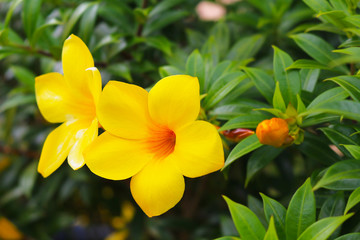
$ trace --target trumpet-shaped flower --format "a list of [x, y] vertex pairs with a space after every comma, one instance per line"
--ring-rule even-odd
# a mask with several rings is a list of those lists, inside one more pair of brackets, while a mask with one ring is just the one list
[[36, 77], [35, 82], [35, 90], [37, 103], [41, 113], [46, 120], [52, 123], [63, 123], [50, 133], [46, 139], [42, 150], [38, 167], [38, 171], [45, 177], [49, 176], [52, 173], [63, 163], [67, 156], [69, 165], [75, 170], [78, 169], [84, 165], [83, 150], [98, 136], [98, 121], [96, 117], [96, 107], [101, 91], [101, 79], [99, 71], [94, 66], [94, 62], [90, 52], [82, 40], [74, 35], [72, 35], [65, 41], [62, 52], [62, 62], [64, 75], [53, 72]]
[[165, 212], [177, 204], [182, 197], [185, 187], [183, 176], [194, 178], [219, 170], [224, 164], [224, 157], [221, 139], [215, 127], [208, 122], [196, 120], [200, 110], [199, 84], [197, 78], [184, 75], [175, 75], [160, 80], [149, 92], [137, 86], [120, 82], [110, 81], [105, 87], [100, 97], [98, 111], [98, 117], [106, 132], [99, 136], [85, 151], [85, 161], [90, 170], [101, 177], [114, 180], [120, 180], [132, 177], [130, 186], [133, 197], [138, 204], [148, 216], [156, 216]]
[[289, 142], [289, 138], [292, 139], [289, 135], [289, 129], [288, 124], [284, 119], [278, 118], [273, 118], [271, 119], [262, 121], [262, 122], [258, 124], [256, 131], [256, 134], [258, 138], [260, 143], [273, 146], [276, 147], [280, 147]]

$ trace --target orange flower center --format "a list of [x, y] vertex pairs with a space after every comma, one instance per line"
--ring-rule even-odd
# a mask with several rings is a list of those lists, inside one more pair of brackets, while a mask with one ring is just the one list
[[146, 140], [147, 146], [149, 151], [154, 154], [155, 158], [159, 159], [163, 159], [165, 158], [174, 151], [174, 149], [176, 141], [176, 137], [175, 133], [171, 130], [167, 128], [160, 128], [156, 130], [153, 130], [150, 138]]

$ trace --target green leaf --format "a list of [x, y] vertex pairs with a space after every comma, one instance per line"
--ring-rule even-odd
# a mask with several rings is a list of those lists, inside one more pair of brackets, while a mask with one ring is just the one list
[[320, 69], [304, 69], [300, 70], [300, 77], [302, 84], [302, 89], [309, 92], [313, 92], [315, 88], [320, 73]]
[[23, 0], [16, 0], [12, 1], [10, 6], [7, 12], [3, 27], [3, 29], [9, 28], [8, 27], [10, 23], [10, 21], [14, 11], [16, 8]]
[[129, 66], [127, 64], [119, 63], [115, 63], [117, 64], [113, 64], [107, 67], [107, 70], [112, 74], [116, 76], [124, 78], [125, 80], [129, 82], [133, 82], [132, 76], [131, 75]]
[[19, 182], [19, 186], [23, 191], [26, 197], [27, 195], [28, 199], [31, 195], [32, 190], [34, 186], [35, 180], [36, 182], [36, 177], [38, 176], [37, 171], [37, 162], [32, 162], [25, 168], [20, 177]]
[[360, 202], [360, 187], [357, 188], [353, 191], [349, 197], [348, 201], [345, 208], [344, 214], [347, 214], [351, 208], [352, 208]]
[[264, 240], [277, 240], [279, 239], [275, 228], [274, 222], [274, 218], [272, 217], [271, 216], [268, 229], [265, 235]]
[[270, 103], [272, 102], [273, 94], [273, 90], [275, 86], [275, 82], [271, 76], [261, 69], [255, 68], [246, 67], [242, 68], [249, 77], [253, 82], [258, 91], [264, 96], [266, 100]]
[[348, 214], [348, 215], [336, 217], [330, 217], [322, 219], [313, 224], [304, 231], [298, 239], [299, 240], [326, 240], [339, 226], [349, 218], [353, 215], [352, 214]]
[[259, 240], [263, 240], [263, 239], [265, 235], [265, 230], [263, 226], [257, 217], [251, 210], [244, 206], [240, 204], [234, 202], [228, 198], [224, 196], [223, 196], [229, 208], [232, 218], [234, 222], [235, 226], [239, 233], [241, 238], [246, 239]]
[[10, 69], [14, 74], [17, 79], [18, 80], [31, 91], [34, 92], [35, 84], [35, 74], [26, 68], [19, 66], [14, 66], [14, 65], [10, 67]]
[[216, 65], [210, 76], [205, 79], [205, 90], [208, 90], [210, 86], [212, 86], [214, 83], [227, 74], [232, 72], [235, 70], [235, 66], [234, 62], [228, 61], [224, 61]]
[[204, 89], [205, 81], [204, 76], [205, 78], [205, 72], [203, 59], [199, 51], [197, 50], [198, 49], [194, 50], [188, 58], [186, 64], [186, 73], [191, 76], [196, 77], [198, 77], [200, 86], [200, 93], [204, 93]]
[[248, 137], [243, 140], [236, 145], [230, 153], [228, 157], [225, 162], [223, 169], [227, 167], [233, 162], [237, 159], [250, 152], [258, 148], [263, 145], [259, 142], [259, 141], [256, 135], [255, 134], [253, 135]]
[[306, 109], [306, 108], [302, 100], [298, 94], [297, 97], [297, 104], [298, 102], [297, 109], [297, 113], [300, 113], [305, 111]]
[[263, 200], [264, 210], [266, 218], [269, 222], [269, 219], [273, 218], [274, 220], [276, 231], [280, 239], [285, 239], [285, 226], [286, 210], [284, 206], [275, 200], [261, 193], [260, 194]]
[[297, 105], [296, 98], [296, 94], [300, 94], [301, 84], [298, 71], [294, 70], [285, 70], [294, 62], [289, 55], [273, 45], [274, 51], [274, 64], [273, 62], [275, 80], [279, 82], [280, 90], [286, 105], [290, 103], [295, 106]]
[[213, 107], [223, 99], [236, 87], [244, 80], [248, 77], [247, 76], [241, 72], [232, 72], [234, 73], [230, 73], [219, 79], [213, 84], [208, 92], [207, 96], [204, 100], [204, 109], [209, 109]]
[[239, 116], [230, 120], [223, 125], [219, 130], [220, 131], [232, 129], [241, 128], [256, 128], [259, 123], [264, 120], [270, 118], [266, 115], [260, 114], [253, 114], [251, 115], [247, 114], [243, 114]]
[[172, 48], [172, 44], [166, 37], [162, 36], [157, 36], [153, 37], [150, 37], [146, 38], [144, 42], [148, 45], [155, 48], [160, 50], [166, 54], [168, 55], [172, 55], [172, 51], [171, 46]]
[[[209, 59], [209, 64], [212, 69], [213, 66], [217, 66], [220, 58], [220, 52], [218, 44], [216, 44], [214, 36], [210, 36], [206, 43], [202, 45], [201, 49], [201, 53], [205, 58]], [[208, 72], [208, 69], [206, 69], [206, 72]]]
[[340, 191], [328, 197], [322, 206], [319, 215], [319, 219], [322, 219], [327, 217], [338, 216], [342, 216], [345, 208], [345, 201], [343, 192]]
[[37, 28], [35, 30], [31, 40], [31, 44], [34, 46], [36, 46], [40, 38], [49, 27], [54, 26], [60, 25], [63, 24], [63, 23], [55, 19], [52, 19]]
[[326, 65], [325, 65], [313, 60], [304, 59], [300, 59], [293, 62], [288, 68], [287, 66], [287, 70], [296, 69], [320, 69], [329, 70], [332, 68], [330, 68]]
[[327, 142], [325, 137], [325, 139], [313, 134], [306, 132], [305, 133], [305, 137], [306, 141], [305, 141], [300, 145], [298, 147], [302, 153], [306, 155], [308, 158], [321, 163], [328, 166], [335, 163], [339, 160], [339, 156], [336, 154], [330, 149], [328, 141]]
[[150, 18], [149, 19], [145, 24], [143, 30], [143, 36], [148, 36], [155, 31], [163, 28], [170, 24], [179, 20], [189, 15], [189, 12], [188, 12], [184, 10], [175, 10], [171, 11], [168, 11], [164, 13], [162, 13], [159, 17], [158, 15]]
[[349, 100], [344, 100], [342, 101], [332, 102], [328, 102], [317, 106], [307, 110], [299, 115], [299, 117], [305, 116], [311, 114], [326, 113], [335, 114], [343, 117], [349, 119], [360, 121], [360, 103], [351, 101]]
[[352, 157], [356, 159], [360, 159], [360, 146], [354, 145], [348, 145], [344, 144], [343, 146], [349, 151]]
[[72, 30], [76, 23], [84, 13], [84, 12], [88, 9], [93, 5], [97, 3], [85, 2], [83, 2], [74, 10], [70, 17], [66, 22], [64, 26], [64, 30], [63, 30], [61, 39], [64, 40], [69, 36]]
[[340, 87], [335, 87], [337, 88], [332, 88], [322, 93], [318, 96], [309, 104], [307, 108], [308, 110], [314, 108], [321, 106], [321, 105], [326, 103], [340, 101], [346, 99], [349, 95], [345, 90]]
[[324, 0], [303, 0], [303, 2], [309, 6], [312, 9], [316, 12], [322, 12], [331, 11], [332, 9], [332, 8], [328, 1]]
[[360, 77], [352, 76], [340, 76], [331, 78], [326, 79], [336, 83], [349, 93], [349, 94], [355, 101], [360, 102]]
[[279, 84], [280, 86], [279, 82], [276, 82], [275, 93], [274, 91], [273, 102], [273, 107], [281, 111], [281, 112], [285, 112], [286, 110], [286, 106], [282, 95], [280, 89]]
[[[331, 45], [321, 38], [309, 33], [303, 33], [299, 34], [293, 35], [290, 37], [293, 38], [297, 45], [302, 49], [315, 60], [324, 65], [329, 65], [334, 59], [338, 58], [339, 55], [331, 51], [335, 50], [334, 49]], [[333, 68], [337, 71], [344, 73], [348, 73], [348, 69], [346, 67], [342, 66], [337, 66], [339, 67]]]
[[222, 237], [214, 239], [215, 240], [242, 240], [240, 238], [236, 237], [229, 236], [226, 236]]
[[219, 57], [222, 58], [228, 50], [229, 49], [230, 39], [230, 33], [229, 28], [226, 23], [227, 22], [222, 21], [218, 21], [212, 29], [211, 28], [210, 34], [210, 38], [213, 36], [215, 44], [216, 45], [217, 45], [219, 53]]
[[12, 96], [11, 96], [7, 99], [1, 104], [0, 105], [0, 113], [5, 111], [5, 110], [27, 104], [34, 103], [36, 102], [35, 97], [33, 94], [29, 95], [25, 95], [17, 94]]
[[262, 224], [263, 226], [267, 226], [268, 224], [268, 223], [265, 217], [264, 212], [263, 205], [261, 201], [258, 198], [254, 197], [250, 194], [248, 194], [247, 201], [247, 205], [250, 210], [255, 214]]
[[304, 184], [297, 190], [290, 201], [288, 209], [286, 215], [285, 225], [286, 237], [288, 239], [296, 239], [303, 233], [306, 228], [315, 222], [316, 210], [315, 197], [311, 187], [310, 178], [308, 178]]
[[314, 190], [321, 188], [324, 188], [336, 190], [352, 190], [357, 188], [360, 184], [360, 160], [345, 160], [347, 161], [342, 161], [334, 164], [328, 168], [323, 176], [319, 181], [314, 187]]
[[90, 39], [93, 34], [93, 32], [97, 16], [99, 5], [98, 3], [95, 3], [89, 7], [83, 14], [80, 21], [79, 26], [79, 35], [82, 40], [87, 44], [90, 42]]
[[150, 12], [148, 16], [150, 18], [165, 12], [169, 9], [183, 2], [183, 0], [166, 0], [158, 3]]
[[345, 235], [344, 235], [337, 238], [334, 240], [356, 240], [360, 239], [360, 233], [350, 233]]
[[34, 32], [37, 26], [38, 19], [40, 15], [40, 11], [42, 2], [42, 0], [24, 0], [23, 3], [22, 22], [28, 39], [31, 40]]
[[175, 67], [168, 65], [167, 66], [163, 66], [159, 68], [159, 73], [161, 77], [162, 78], [172, 75], [184, 74], [181, 70]]
[[319, 128], [331, 141], [333, 143], [345, 154], [349, 157], [351, 157], [342, 145], [345, 144], [352, 144], [357, 145], [355, 141], [354, 141], [349, 137], [332, 128], [327, 127], [325, 128]]
[[246, 176], [245, 186], [248, 186], [248, 184], [254, 175], [263, 168], [276, 158], [283, 150], [282, 148], [276, 148], [271, 146], [267, 146], [265, 145], [255, 150], [251, 155], [247, 163], [247, 167]]
[[225, 58], [226, 59], [231, 60], [235, 60], [240, 61], [254, 57], [258, 51], [259, 51], [265, 40], [264, 36], [260, 34], [255, 34], [257, 35], [254, 35], [242, 38], [236, 42], [230, 50]]

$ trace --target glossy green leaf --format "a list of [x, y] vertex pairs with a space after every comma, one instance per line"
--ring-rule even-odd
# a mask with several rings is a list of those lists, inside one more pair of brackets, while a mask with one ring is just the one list
[[310, 109], [318, 107], [322, 105], [323, 104], [331, 102], [340, 101], [346, 99], [349, 95], [345, 90], [340, 87], [336, 87], [338, 88], [332, 88], [322, 93], [318, 96], [308, 105], [307, 109]]
[[168, 55], [172, 55], [172, 51], [171, 46], [172, 48], [172, 43], [166, 38], [163, 36], [157, 36], [155, 37], [149, 37], [145, 39], [145, 43], [150, 46], [160, 50], [166, 54]]
[[253, 135], [248, 137], [243, 140], [236, 145], [230, 153], [225, 162], [223, 169], [229, 166], [230, 164], [244, 155], [258, 148], [263, 145], [259, 142], [259, 141], [256, 135], [255, 134]]
[[272, 101], [275, 84], [274, 80], [271, 76], [261, 69], [255, 68], [246, 67], [242, 68], [249, 77], [253, 82], [258, 91], [262, 94], [269, 103], [273, 102]]
[[29, 95], [25, 95], [17, 94], [10, 97], [1, 104], [0, 105], [0, 113], [11, 108], [17, 107], [22, 105], [31, 104], [36, 102], [35, 97], [33, 94]]
[[219, 57], [223, 57], [228, 51], [230, 43], [230, 32], [229, 27], [228, 27], [226, 22], [222, 21], [218, 21], [215, 25], [211, 30], [210, 32], [210, 36], [213, 36], [214, 38], [215, 43], [217, 46], [219, 50]]
[[297, 95], [297, 105], [298, 103], [297, 108], [297, 113], [300, 113], [305, 111], [306, 109], [306, 107], [303, 102], [299, 95]]
[[320, 128], [320, 129], [339, 149], [349, 157], [351, 157], [342, 145], [345, 144], [355, 144], [356, 146], [356, 142], [351, 139], [351, 138], [332, 128], [326, 127], [324, 128]]
[[263, 240], [263, 239], [265, 235], [265, 230], [263, 226], [255, 214], [249, 209], [247, 207], [237, 203], [224, 196], [225, 201], [226, 201], [230, 211], [232, 218], [234, 222], [235, 226], [239, 233], [241, 238], [244, 239]]
[[6, 16], [3, 27], [4, 29], [8, 28], [9, 24], [15, 9], [16, 9], [16, 7], [24, 0], [15, 0], [11, 2], [11, 5], [8, 10]]
[[33, 162], [27, 166], [23, 171], [20, 177], [19, 182], [19, 186], [23, 191], [25, 195], [25, 196], [30, 197], [32, 191], [37, 177], [38, 175], [37, 171], [37, 167], [38, 163], [37, 162]]
[[200, 92], [203, 93], [204, 91], [204, 78], [205, 72], [203, 59], [199, 51], [197, 49], [195, 50], [194, 50], [188, 58], [186, 62], [186, 73], [191, 76], [195, 77], [199, 77], [198, 78], [200, 85]]
[[322, 206], [320, 210], [319, 217], [319, 219], [323, 219], [323, 218], [335, 216], [342, 216], [345, 208], [345, 201], [343, 192], [340, 191], [328, 197]]
[[215, 66], [215, 67], [208, 78], [205, 79], [205, 90], [208, 90], [211, 85], [224, 76], [229, 73], [235, 70], [235, 63], [231, 61], [224, 61]]
[[250, 194], [249, 194], [247, 198], [247, 207], [255, 214], [262, 224], [262, 225], [266, 227], [268, 224], [268, 223], [265, 217], [262, 201], [261, 202], [258, 198], [254, 197]]
[[32, 45], [37, 45], [38, 41], [40, 38], [49, 27], [53, 26], [57, 26], [63, 24], [63, 23], [55, 19], [52, 19], [37, 28], [35, 30], [31, 40]]
[[349, 151], [352, 157], [356, 159], [360, 159], [360, 146], [356, 145], [350, 145], [344, 144], [343, 146]]
[[119, 63], [115, 63], [117, 64], [113, 64], [107, 67], [107, 70], [112, 74], [119, 77], [123, 78], [127, 81], [129, 82], [133, 82], [132, 76], [131, 75], [129, 66], [127, 64]]
[[339, 160], [339, 156], [332, 151], [329, 146], [329, 144], [326, 140], [326, 137], [325, 139], [313, 134], [306, 132], [305, 133], [305, 137], [306, 141], [305, 141], [300, 145], [298, 146], [299, 150], [309, 158], [320, 163], [326, 165], [324, 166], [328, 166], [335, 163]]
[[273, 100], [273, 107], [281, 111], [281, 112], [285, 112], [286, 111], [286, 107], [281, 91], [280, 92], [279, 82], [276, 82], [275, 93], [274, 91]]
[[264, 120], [270, 118], [266, 115], [260, 114], [253, 114], [251, 115], [247, 114], [243, 114], [239, 116], [230, 120], [223, 125], [219, 130], [220, 131], [232, 129], [241, 128], [256, 128], [259, 123]]
[[35, 74], [30, 71], [26, 68], [19, 66], [11, 66], [11, 70], [14, 74], [17, 79], [18, 80], [31, 91], [34, 91], [35, 81]]
[[247, 167], [246, 176], [245, 186], [247, 186], [255, 174], [267, 165], [277, 157], [283, 150], [282, 148], [277, 148], [270, 146], [265, 145], [255, 150], [251, 155], [247, 163]]
[[335, 164], [328, 168], [323, 176], [317, 183], [314, 187], [314, 189], [324, 188], [336, 190], [352, 190], [357, 188], [360, 184], [360, 160], [345, 160], [347, 161], [342, 161]]
[[231, 236], [224, 236], [226, 237], [222, 237], [214, 239], [215, 240], [242, 240], [240, 238]]
[[315, 198], [309, 178], [295, 193], [291, 199], [289, 205], [286, 215], [285, 225], [286, 239], [297, 239], [304, 231], [308, 227], [315, 222], [316, 212]]
[[144, 26], [143, 31], [143, 36], [147, 36], [156, 31], [165, 27], [170, 24], [179, 20], [185, 17], [190, 13], [184, 10], [174, 10], [172, 11], [168, 11], [164, 13], [163, 13], [159, 16], [155, 16], [149, 19]]
[[258, 51], [259, 51], [263, 44], [265, 40], [264, 36], [260, 34], [255, 34], [257, 35], [254, 35], [242, 38], [236, 42], [233, 46], [229, 51], [225, 59], [232, 60], [242, 61], [243, 60], [254, 57]]
[[360, 233], [350, 233], [345, 235], [344, 235], [335, 239], [336, 240], [356, 240], [360, 239]]
[[335, 77], [327, 79], [336, 83], [340, 86], [346, 91], [348, 92], [352, 99], [353, 99], [358, 102], [360, 102], [360, 78], [355, 76], [337, 76], [339, 77]]
[[297, 105], [296, 98], [296, 94], [300, 94], [301, 84], [298, 70], [286, 70], [293, 62], [290, 56], [285, 52], [274, 46], [273, 45], [274, 51], [274, 61], [273, 63], [275, 80], [279, 82], [280, 90], [286, 106], [291, 103], [295, 106]]
[[306, 229], [301, 235], [298, 239], [299, 240], [326, 240], [339, 226], [349, 218], [353, 215], [351, 214], [347, 214], [349, 215], [334, 217], [330, 217], [322, 219], [313, 224]]
[[89, 9], [94, 3], [87, 2], [83, 2], [78, 6], [76, 8], [73, 12], [70, 17], [66, 22], [64, 26], [64, 29], [62, 33], [62, 39], [65, 40], [70, 34], [72, 30], [77, 22], [87, 9]]
[[260, 194], [263, 200], [264, 210], [266, 218], [269, 222], [269, 219], [273, 218], [274, 220], [276, 231], [280, 239], [285, 239], [285, 226], [286, 210], [284, 206], [275, 200], [261, 193]]
[[40, 10], [42, 2], [42, 0], [24, 0], [23, 3], [22, 21], [28, 39], [32, 40], [32, 36], [37, 26], [38, 20], [40, 14]]
[[326, 65], [325, 65], [313, 60], [303, 59], [299, 59], [292, 63], [287, 69], [287, 70], [296, 69], [322, 69], [329, 70], [330, 68]]
[[275, 228], [274, 222], [274, 218], [272, 217], [271, 216], [268, 229], [265, 235], [264, 240], [277, 240], [279, 239]]
[[307, 110], [299, 115], [299, 116], [303, 116], [311, 114], [326, 113], [334, 114], [345, 117], [346, 118], [358, 121], [360, 121], [360, 103], [351, 101], [349, 100], [342, 100], [344, 101], [328, 102], [322, 104]]
[[300, 77], [302, 84], [302, 89], [309, 92], [313, 92], [317, 83], [320, 72], [320, 70], [318, 69], [301, 69], [300, 72]]
[[162, 78], [172, 75], [184, 74], [181, 70], [175, 67], [168, 65], [167, 66], [163, 66], [159, 68], [159, 73], [161, 77]]
[[[331, 45], [321, 38], [315, 35], [307, 33], [300, 33], [302, 34], [293, 35], [291, 36], [299, 47], [302, 49], [315, 60], [324, 65], [327, 65], [335, 59], [339, 57], [339, 55], [331, 51], [335, 50], [334, 49]], [[340, 66], [335, 68], [335, 70], [336, 70], [343, 73], [348, 73], [348, 71], [345, 66]]]
[[344, 214], [347, 214], [351, 208], [352, 208], [360, 202], [360, 187], [357, 188], [353, 191], [349, 197], [348, 201], [345, 208]]
[[100, 5], [96, 3], [92, 5], [83, 13], [79, 25], [79, 35], [83, 41], [87, 44], [88, 44], [93, 33], [94, 28], [97, 17], [98, 10], [99, 6]]
[[247, 78], [247, 75], [246, 75], [241, 72], [232, 72], [234, 73], [230, 73], [219, 79], [213, 84], [208, 92], [207, 96], [204, 100], [204, 109], [208, 109], [213, 107], [223, 99], [236, 87], [243, 81]]
[[148, 18], [153, 17], [162, 13], [163, 13], [169, 9], [181, 3], [183, 1], [181, 0], [166, 0], [158, 3], [149, 13]]
[[303, 0], [304, 4], [305, 3], [312, 9], [316, 12], [322, 12], [331, 11], [332, 9], [332, 8], [328, 1], [324, 0]]

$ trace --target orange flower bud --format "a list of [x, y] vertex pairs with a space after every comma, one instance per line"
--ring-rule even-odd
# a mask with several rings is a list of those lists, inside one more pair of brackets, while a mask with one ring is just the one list
[[220, 132], [229, 140], [235, 142], [239, 142], [249, 136], [253, 135], [254, 133], [255, 132], [249, 129], [239, 128], [236, 129], [228, 130], [227, 130]]
[[281, 147], [282, 145], [290, 143], [289, 128], [287, 123], [284, 119], [278, 118], [273, 118], [269, 120], [265, 120], [258, 124], [256, 131], [256, 134], [260, 142], [260, 143], [273, 146], [276, 147]]

